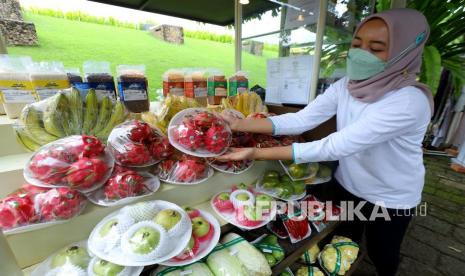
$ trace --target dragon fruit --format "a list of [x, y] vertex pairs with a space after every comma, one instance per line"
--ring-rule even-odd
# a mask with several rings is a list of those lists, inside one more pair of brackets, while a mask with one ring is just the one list
[[149, 147], [149, 150], [153, 158], [157, 159], [158, 160], [164, 159], [169, 157], [174, 153], [174, 149], [169, 142], [168, 138], [166, 137], [155, 137], [157, 138], [153, 138], [151, 143]]
[[131, 141], [139, 143], [142, 143], [149, 140], [152, 136], [153, 132], [152, 129], [147, 123], [136, 120], [134, 120], [130, 122], [129, 128], [129, 132], [128, 136]]
[[218, 122], [221, 119], [219, 119], [212, 113], [207, 111], [203, 111], [198, 113], [193, 117], [193, 120], [196, 126], [201, 129], [207, 129]]
[[38, 194], [47, 192], [51, 188], [47, 188], [35, 186], [27, 183], [25, 183], [18, 189], [12, 193], [7, 196], [11, 197], [14, 196], [18, 196], [27, 195], [32, 198], [36, 195]]
[[208, 168], [206, 163], [203, 159], [195, 157], [189, 156], [185, 156], [184, 159], [178, 162], [176, 167], [171, 174], [175, 181], [182, 182], [187, 182], [185, 183], [196, 181], [205, 177], [207, 172], [207, 168]]
[[73, 217], [81, 211], [85, 202], [85, 198], [82, 194], [77, 191], [67, 187], [62, 187], [58, 188], [52, 189], [47, 192], [43, 194], [37, 195], [36, 199], [36, 203], [38, 207], [38, 211], [40, 215], [40, 219], [43, 221], [50, 221], [64, 219], [68, 219]]
[[70, 165], [67, 161], [63, 161], [51, 156], [53, 155], [57, 156], [58, 152], [52, 150], [48, 152], [41, 152], [35, 155], [28, 164], [28, 168], [32, 174], [34, 178], [35, 178], [47, 184], [55, 185], [60, 183], [65, 176], [67, 172], [70, 167]]
[[66, 180], [69, 185], [74, 188], [87, 189], [91, 187], [96, 183], [102, 180], [107, 172], [108, 168], [105, 162], [99, 159], [95, 158], [88, 158], [84, 157], [72, 164], [66, 175]]
[[120, 164], [128, 166], [139, 166], [147, 164], [151, 161], [151, 156], [149, 151], [147, 147], [143, 144], [129, 142], [123, 145], [124, 150], [119, 151], [115, 150], [114, 153], [115, 158]]
[[229, 132], [227, 131], [223, 125], [215, 125], [211, 127], [210, 127], [206, 133], [204, 138], [205, 148], [209, 151], [213, 153], [219, 153], [229, 146], [230, 141], [231, 137]]
[[[105, 147], [103, 143], [97, 138], [93, 136], [84, 135], [80, 136], [76, 136], [70, 137], [68, 145], [63, 146], [66, 150], [78, 158], [85, 157], [98, 157], [104, 153]], [[73, 162], [68, 162], [71, 163]]]
[[137, 196], [143, 194], [146, 189], [144, 182], [144, 177], [140, 175], [136, 172], [131, 170], [128, 170], [117, 174], [110, 178], [105, 185], [104, 192], [105, 195], [108, 200], [115, 200], [133, 196]]
[[32, 222], [36, 219], [36, 217], [33, 200], [29, 195], [24, 194], [19, 196], [10, 196], [0, 201], [0, 229], [8, 229], [23, 225], [27, 223]]
[[203, 147], [203, 138], [202, 140], [203, 133], [200, 131], [190, 128], [188, 128], [184, 126], [180, 126], [174, 131], [175, 140], [185, 148], [191, 150], [196, 150], [202, 147]]

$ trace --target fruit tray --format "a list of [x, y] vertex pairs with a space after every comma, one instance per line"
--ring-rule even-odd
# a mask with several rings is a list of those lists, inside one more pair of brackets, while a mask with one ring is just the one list
[[[141, 181], [141, 193], [137, 193], [137, 195], [132, 195], [136, 192], [130, 190], [136, 189], [135, 188], [134, 178], [128, 180], [123, 183], [119, 183], [115, 180], [114, 182], [115, 186], [108, 184], [115, 178], [121, 179], [121, 182], [124, 181], [123, 177], [113, 176], [108, 180], [105, 186], [95, 191], [88, 195], [88, 200], [95, 204], [106, 207], [113, 206], [125, 205], [135, 201], [142, 198], [149, 196], [156, 192], [160, 186], [160, 181], [157, 176], [155, 176], [147, 172], [135, 172], [142, 177]], [[113, 194], [119, 192], [115, 190], [119, 189], [125, 189], [120, 192], [125, 193], [128, 197], [121, 197], [118, 199], [109, 199], [107, 195], [110, 191]], [[125, 183], [129, 187], [122, 187]]]
[[[239, 228], [246, 230], [252, 230], [264, 226], [275, 218], [277, 211], [276, 204], [273, 204], [273, 201], [271, 197], [261, 193], [255, 192], [251, 187], [247, 190], [238, 188], [240, 189], [227, 190], [220, 192], [213, 196], [210, 203], [213, 209], [222, 219]], [[270, 207], [268, 212], [262, 212], [262, 219], [257, 219], [254, 221], [245, 215], [246, 211], [243, 211], [246, 205], [251, 206], [256, 206], [255, 200], [260, 197], [269, 203]], [[246, 193], [249, 197], [241, 206], [236, 199], [233, 198], [238, 191]], [[220, 199], [224, 195], [228, 195], [227, 199]], [[257, 215], [256, 210], [251, 213]], [[222, 205], [221, 209], [217, 208]], [[252, 225], [249, 221], [253, 221]], [[221, 203], [217, 204], [219, 200]]]
[[37, 266], [31, 273], [31, 276], [74, 275], [87, 275], [91, 276], [104, 275], [108, 275], [127, 276], [138, 275], [142, 272], [144, 267], [140, 266], [130, 266], [122, 267], [100, 259], [90, 252], [87, 247], [87, 240], [84, 241], [73, 243], [55, 253]]
[[214, 175], [214, 170], [208, 164], [205, 159], [191, 156], [184, 155], [176, 159], [171, 158], [163, 161], [159, 163], [155, 170], [155, 171], [158, 176], [162, 181], [170, 184], [181, 185], [194, 185], [202, 183], [206, 181]]
[[180, 207], [175, 204], [166, 201], [154, 200], [130, 205], [112, 213], [103, 219], [93, 230], [90, 235], [88, 242], [89, 250], [98, 257], [119, 265], [128, 266], [144, 266], [156, 264], [166, 261], [182, 253], [188, 244], [192, 233], [192, 226], [188, 214]]
[[298, 164], [294, 163], [291, 161], [285, 161], [279, 160], [279, 162], [282, 167], [286, 173], [293, 181], [304, 180], [314, 178], [319, 170], [319, 163], [308, 163]]
[[210, 160], [210, 161], [209, 165], [216, 170], [220, 172], [231, 174], [237, 174], [235, 175], [241, 174], [247, 171], [254, 166], [254, 161], [252, 160], [238, 161], [234, 161], [222, 162], [215, 160]]
[[319, 168], [318, 172], [314, 178], [310, 178], [303, 181], [307, 185], [314, 185], [326, 183], [330, 181], [331, 181], [332, 177], [331, 175], [332, 175], [331, 169], [327, 166], [323, 165], [320, 164], [320, 168]]
[[263, 174], [256, 182], [256, 190], [260, 192], [281, 200], [288, 201], [294, 201], [302, 199], [306, 196], [306, 187], [303, 181], [294, 181], [290, 179], [287, 175], [279, 175], [279, 173], [275, 171], [268, 171]]
[[228, 149], [231, 143], [232, 137], [232, 133], [228, 125], [223, 119], [206, 109], [200, 108], [189, 108], [177, 113], [171, 120], [168, 127], [168, 137], [171, 144], [177, 149], [187, 154], [199, 157], [215, 157], [224, 154]]
[[[221, 233], [221, 229], [220, 225], [218, 221], [214, 216], [207, 212], [198, 209], [194, 209], [188, 212], [189, 215], [193, 224], [193, 232], [192, 237], [196, 239], [194, 245], [190, 247], [197, 249], [192, 249], [188, 252], [181, 253], [181, 257], [184, 253], [184, 260], [177, 258], [178, 256], [169, 260], [165, 262], [161, 263], [161, 265], [168, 266], [183, 266], [191, 264], [200, 260], [209, 254], [215, 247], [218, 243]], [[195, 237], [198, 231], [206, 232], [205, 237], [201, 240]], [[210, 228], [208, 232], [202, 228], [205, 221], [209, 223]], [[198, 219], [199, 217], [204, 219], [204, 221]]]

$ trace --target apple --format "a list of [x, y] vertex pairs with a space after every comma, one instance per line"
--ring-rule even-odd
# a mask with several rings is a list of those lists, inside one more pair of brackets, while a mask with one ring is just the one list
[[86, 249], [82, 247], [76, 246], [75, 245], [63, 249], [59, 252], [53, 258], [51, 262], [51, 267], [53, 268], [60, 267], [68, 263], [75, 265], [84, 269], [86, 268], [90, 260], [90, 256], [88, 254]]
[[142, 227], [135, 232], [129, 240], [130, 245], [133, 252], [140, 254], [147, 254], [153, 251], [158, 245], [160, 241], [160, 234], [158, 230], [148, 227]]
[[306, 192], [306, 186], [304, 182], [302, 181], [296, 181], [292, 183], [292, 184], [294, 191], [295, 194], [298, 195], [302, 194]]
[[289, 175], [285, 174], [280, 177], [280, 182], [283, 183], [287, 183], [292, 182], [292, 180]]
[[279, 173], [277, 171], [271, 170], [266, 172], [265, 171], [264, 178], [279, 178]]
[[271, 201], [273, 200], [272, 197], [269, 196], [264, 194], [260, 194], [256, 196], [256, 205], [261, 207], [263, 209], [271, 209]]
[[178, 211], [170, 209], [166, 209], [161, 211], [155, 216], [154, 221], [156, 223], [162, 226], [168, 231], [174, 227], [181, 219], [181, 215]]
[[187, 213], [189, 217], [189, 218], [193, 219], [192, 218], [200, 216], [200, 211], [194, 208], [187, 206], [183, 207], [183, 208]]
[[278, 179], [274, 178], [266, 178], [268, 179], [264, 179], [262, 183], [262, 187], [266, 189], [272, 189], [279, 185], [280, 183]]
[[99, 232], [100, 237], [104, 237], [108, 235], [118, 224], [119, 223], [117, 219], [114, 219], [110, 220], [102, 226]]
[[220, 200], [224, 200], [225, 201], [230, 199], [230, 193], [224, 192], [220, 194], [219, 193], [218, 197]]
[[240, 195], [239, 193], [236, 197], [237, 200], [242, 201], [248, 201], [250, 198], [248, 194], [242, 193]]
[[250, 187], [244, 183], [240, 183], [237, 187], [237, 189], [238, 189], [246, 190]]
[[96, 276], [115, 276], [119, 274], [124, 268], [123, 266], [117, 265], [110, 262], [104, 260], [98, 259], [94, 264], [92, 268], [93, 272]]
[[192, 223], [193, 233], [195, 237], [199, 237], [199, 238], [203, 237], [208, 234], [208, 233], [210, 229], [210, 223], [202, 217], [197, 217], [191, 220]]
[[291, 176], [295, 178], [301, 178], [305, 176], [306, 172], [305, 164], [291, 164], [288, 168], [288, 170]]
[[260, 221], [261, 219], [261, 214], [257, 214], [257, 209], [253, 206], [245, 206], [244, 213], [244, 215], [248, 220], [253, 221]]

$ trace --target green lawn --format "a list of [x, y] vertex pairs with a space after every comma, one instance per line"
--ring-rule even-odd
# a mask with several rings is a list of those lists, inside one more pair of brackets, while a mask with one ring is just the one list
[[[63, 62], [66, 67], [81, 67], [84, 60], [103, 60], [111, 62], [113, 71], [120, 64], [146, 64], [151, 93], [162, 87], [161, 77], [163, 72], [171, 68], [189, 67], [218, 68], [222, 70], [229, 76], [234, 72], [234, 45], [210, 41], [186, 38], [184, 45], [177, 46], [156, 39], [146, 32], [137, 30], [73, 21], [45, 16], [29, 14], [25, 14], [27, 20], [35, 23], [39, 38], [39, 46], [29, 47], [8, 47], [9, 54], [30, 55], [35, 61], [46, 60], [58, 60]], [[255, 56], [247, 53], [243, 53], [243, 60], [244, 70], [249, 72], [251, 86], [255, 84], [266, 85], [266, 59], [277, 56], [275, 52], [265, 51], [262, 57]]]

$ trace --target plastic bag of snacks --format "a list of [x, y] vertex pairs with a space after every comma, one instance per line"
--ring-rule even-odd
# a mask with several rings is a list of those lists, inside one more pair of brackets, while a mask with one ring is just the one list
[[198, 184], [203, 182], [210, 178], [214, 173], [212, 168], [208, 164], [206, 159], [179, 153], [179, 152], [171, 157], [171, 158], [161, 161], [156, 168], [156, 172], [162, 181], [173, 184]]
[[184, 88], [184, 73], [182, 70], [178, 69], [170, 69], [163, 74], [163, 94], [165, 97], [169, 95], [178, 96], [183, 96], [185, 95]]
[[139, 275], [142, 271], [144, 267], [124, 267], [101, 259], [93, 255], [87, 248], [87, 241], [76, 242], [63, 248], [56, 252], [40, 264], [32, 271], [31, 276], [47, 276], [70, 275], [78, 275], [99, 276], [103, 275], [126, 276]]
[[170, 122], [168, 130], [168, 136], [170, 141], [173, 146], [184, 153], [200, 157], [213, 157], [218, 156], [226, 152], [232, 140], [232, 133], [227, 123], [220, 117], [205, 109], [191, 108], [179, 112]]
[[184, 88], [185, 96], [189, 98], [194, 98], [199, 104], [203, 106], [207, 106], [207, 79], [206, 72], [199, 70], [191, 70], [186, 72], [186, 74], [184, 78], [185, 84]]
[[78, 215], [85, 207], [87, 202], [84, 196], [77, 191], [66, 187], [52, 188], [52, 189], [33, 186], [29, 184], [24, 184], [21, 188], [6, 197], [0, 201], [0, 229], [7, 230], [12, 229], [12, 232], [22, 232], [43, 227], [50, 224], [51, 222], [55, 222], [70, 219]]
[[229, 82], [228, 97], [232, 97], [243, 93], [248, 93], [248, 77], [246, 73], [242, 71], [239, 71], [229, 78]]
[[131, 120], [119, 125], [112, 130], [108, 139], [108, 147], [115, 160], [115, 162], [123, 166], [144, 167], [153, 165], [163, 159], [167, 158], [172, 154], [174, 150], [169, 143], [168, 139], [159, 131], [151, 127], [147, 123], [137, 120]]
[[223, 99], [227, 98], [227, 80], [224, 74], [224, 73], [219, 70], [215, 69], [211, 69], [209, 73], [209, 76], [207, 82], [208, 96], [207, 100], [209, 105], [220, 105]]
[[96, 138], [92, 136], [81, 135], [76, 135], [64, 138], [51, 143], [39, 149], [31, 158], [26, 165], [24, 172], [24, 178], [30, 183], [34, 185], [45, 187], [67, 186], [83, 192], [89, 192], [97, 189], [103, 185], [111, 175], [114, 163], [114, 161], [110, 154], [105, 150], [105, 146]]
[[70, 87], [67, 74], [65, 73], [63, 65], [61, 62], [33, 62], [28, 68], [30, 73], [30, 77], [35, 90], [39, 100], [43, 100], [57, 94], [60, 90], [65, 89]]
[[145, 73], [145, 65], [120, 65], [117, 67], [118, 85], [118, 90], [120, 99], [125, 105], [128, 111], [135, 113], [148, 112], [150, 107], [148, 92], [148, 82]]
[[344, 275], [350, 268], [352, 264], [357, 258], [359, 250], [359, 246], [354, 242], [348, 238], [340, 236], [334, 236], [330, 244], [325, 245], [325, 246], [318, 256], [319, 263], [322, 268], [330, 275]]
[[298, 269], [296, 273], [296, 276], [325, 276], [325, 275], [318, 267], [312, 266], [303, 266]]
[[288, 204], [287, 211], [280, 215], [280, 216], [287, 231], [289, 235], [290, 239], [292, 243], [296, 243], [304, 239], [305, 239], [311, 235], [311, 229], [308, 222], [307, 218], [306, 213], [302, 210], [296, 205], [292, 204]]
[[158, 177], [146, 172], [140, 172], [127, 168], [117, 165], [116, 164], [112, 175], [102, 188], [98, 189], [88, 196], [89, 200], [95, 204], [103, 206], [112, 206], [126, 204], [140, 198], [148, 196], [154, 193], [159, 189], [160, 183]]
[[112, 101], [116, 101], [116, 92], [114, 80], [113, 76], [111, 72], [110, 63], [103, 61], [85, 61], [83, 64], [83, 69], [85, 77], [85, 81], [87, 82], [89, 88], [95, 90], [99, 103], [106, 96], [110, 98]]

